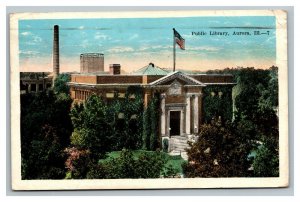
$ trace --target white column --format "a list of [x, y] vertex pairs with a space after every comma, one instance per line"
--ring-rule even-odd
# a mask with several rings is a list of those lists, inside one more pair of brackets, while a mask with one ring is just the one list
[[31, 84], [29, 82], [28, 87], [28, 91], [30, 94], [31, 90]]
[[36, 92], [39, 92], [39, 83], [36, 83]]
[[170, 110], [167, 110], [166, 122], [167, 126], [166, 131], [166, 135], [170, 137]]
[[182, 110], [184, 109], [180, 110], [180, 134], [178, 135], [182, 135], [183, 134], [184, 122], [184, 110]]
[[184, 128], [186, 128], [185, 132], [186, 134], [190, 134], [190, 127], [191, 129], [190, 124], [190, 114], [191, 110], [190, 106], [191, 108], [190, 103], [190, 96], [186, 96], [186, 108], [185, 119], [185, 123], [186, 127]]
[[198, 103], [199, 105], [198, 100], [198, 95], [195, 95], [194, 100], [194, 105], [193, 107], [194, 111], [193, 109], [194, 115], [193, 113], [194, 118], [193, 131], [194, 133], [198, 133], [198, 127], [199, 129], [198, 124], [198, 106], [199, 108]]
[[166, 133], [165, 128], [166, 130], [165, 119], [166, 115], [164, 114], [166, 113], [165, 110], [165, 94], [161, 94], [161, 135], [166, 135]]

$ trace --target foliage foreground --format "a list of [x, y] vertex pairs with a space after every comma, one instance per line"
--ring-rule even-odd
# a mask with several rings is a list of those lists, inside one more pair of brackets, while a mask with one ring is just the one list
[[93, 162], [89, 155], [89, 151], [79, 151], [74, 148], [71, 148], [66, 151], [70, 154], [66, 164], [69, 170], [65, 179], [112, 179], [135, 178], [147, 178], [176, 177], [180, 177], [180, 171], [179, 167], [184, 160], [178, 157], [172, 157], [162, 152], [158, 151], [142, 151], [144, 150], [133, 151], [125, 149], [119, 152], [113, 152], [109, 153], [107, 158], [99, 160], [98, 162]]
[[[229, 73], [233, 75], [236, 83], [232, 90], [232, 102], [224, 102], [224, 98], [230, 98], [230, 89], [221, 96], [213, 96], [207, 91], [205, 97], [204, 123], [199, 129], [198, 139], [188, 151], [189, 163], [175, 157], [171, 157], [162, 152], [156, 150], [161, 148], [167, 152], [168, 143], [160, 141], [159, 132], [159, 97], [157, 96], [150, 100], [148, 107], [144, 108], [141, 89], [137, 87], [127, 89], [126, 99], [113, 99], [109, 103], [96, 95], [90, 96], [84, 104], [72, 105], [73, 100], [69, 97], [69, 90], [66, 83], [71, 78], [67, 75], [61, 75], [55, 83], [55, 89], [34, 94], [21, 94], [21, 135], [22, 179], [71, 179], [142, 178], [177, 177], [180, 173], [187, 177], [279, 177], [279, 152], [278, 111], [278, 68], [272, 67], [268, 70], [262, 70], [251, 68], [235, 68], [210, 73]], [[230, 114], [232, 104], [235, 112]], [[250, 156], [251, 151], [257, 155]], [[220, 89], [209, 89], [215, 91]], [[135, 99], [130, 98], [134, 95]]]

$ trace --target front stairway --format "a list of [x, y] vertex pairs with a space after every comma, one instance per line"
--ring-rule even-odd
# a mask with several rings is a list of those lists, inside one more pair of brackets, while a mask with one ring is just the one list
[[190, 148], [190, 147], [187, 142], [188, 142], [188, 140], [187, 136], [183, 135], [181, 136], [171, 136], [170, 141], [170, 155], [181, 155], [181, 156], [184, 160], [188, 160], [187, 152], [185, 150], [186, 148]]

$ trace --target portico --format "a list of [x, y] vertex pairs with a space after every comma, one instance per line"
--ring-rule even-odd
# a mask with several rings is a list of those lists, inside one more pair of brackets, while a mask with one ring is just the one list
[[202, 88], [206, 85], [180, 72], [175, 72], [166, 76], [149, 84], [150, 86], [154, 86], [159, 87], [162, 91], [160, 95], [161, 100], [161, 104], [160, 109], [161, 111], [160, 124], [161, 137], [181, 136], [198, 133], [200, 121], [199, 117], [201, 116], [199, 108], [202, 106], [198, 104], [200, 103]]

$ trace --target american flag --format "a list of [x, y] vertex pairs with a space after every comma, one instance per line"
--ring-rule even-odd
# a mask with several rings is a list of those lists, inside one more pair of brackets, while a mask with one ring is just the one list
[[177, 43], [182, 50], [185, 50], [185, 39], [183, 39], [179, 33], [174, 29], [173, 29], [174, 31], [174, 35], [176, 43]]

